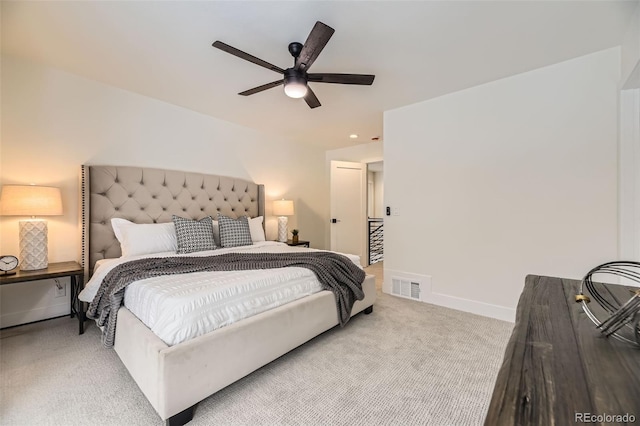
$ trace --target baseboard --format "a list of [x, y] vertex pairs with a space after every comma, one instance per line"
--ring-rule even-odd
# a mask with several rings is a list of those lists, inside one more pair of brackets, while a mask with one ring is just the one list
[[516, 313], [516, 309], [487, 303], [470, 299], [434, 292], [431, 280], [431, 276], [404, 272], [385, 268], [384, 273], [383, 292], [389, 294], [397, 296], [391, 292], [393, 278], [400, 278], [419, 283], [420, 285], [420, 295], [419, 300], [423, 302], [445, 307], [510, 322], [515, 322]]
[[5, 328], [30, 323], [62, 316], [70, 314], [69, 302], [66, 298], [64, 303], [50, 305], [25, 311], [13, 312], [0, 315], [0, 328]]
[[10, 326], [2, 327], [0, 327], [0, 330], [9, 330], [15, 328], [33, 324], [36, 324], [42, 322], [60, 318], [65, 318], [69, 316], [69, 314], [65, 314], [65, 315], [58, 316], [39, 320], [27, 323], [23, 323]]
[[431, 299], [430, 303], [441, 306], [466, 312], [510, 322], [515, 322], [516, 312], [516, 308], [509, 308], [501, 306], [473, 300], [461, 298], [449, 295], [436, 293], [432, 293], [430, 299]]

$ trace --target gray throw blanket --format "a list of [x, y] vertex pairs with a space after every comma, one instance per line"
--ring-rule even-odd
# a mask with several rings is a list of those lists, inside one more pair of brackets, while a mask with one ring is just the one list
[[106, 327], [103, 333], [103, 343], [107, 348], [114, 345], [117, 312], [122, 303], [126, 286], [135, 281], [163, 275], [178, 274], [206, 271], [221, 271], [254, 270], [288, 267], [303, 267], [313, 271], [324, 289], [332, 291], [335, 295], [340, 326], [344, 326], [349, 320], [352, 307], [356, 300], [362, 300], [364, 296], [362, 286], [365, 276], [365, 272], [345, 256], [330, 252], [317, 252], [289, 253], [231, 253], [214, 256], [200, 257], [182, 257], [148, 258], [130, 261], [117, 266], [106, 275], [87, 311], [87, 317], [97, 320], [98, 325]]

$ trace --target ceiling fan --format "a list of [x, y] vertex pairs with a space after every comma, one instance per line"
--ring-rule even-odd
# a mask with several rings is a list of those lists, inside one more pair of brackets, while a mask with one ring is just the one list
[[309, 86], [307, 82], [364, 85], [371, 85], [376, 75], [354, 74], [319, 73], [308, 73], [308, 70], [319, 55], [333, 34], [335, 30], [318, 20], [314, 26], [304, 45], [297, 42], [289, 43], [288, 50], [294, 58], [294, 67], [283, 69], [219, 41], [214, 41], [213, 46], [233, 55], [276, 72], [283, 75], [283, 78], [239, 93], [239, 95], [246, 96], [261, 92], [284, 84], [285, 95], [294, 98], [303, 98], [311, 109], [322, 105]]

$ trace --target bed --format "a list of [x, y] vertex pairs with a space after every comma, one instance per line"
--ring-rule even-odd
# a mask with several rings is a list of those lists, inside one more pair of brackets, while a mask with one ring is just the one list
[[[168, 345], [123, 305], [117, 312], [114, 349], [141, 390], [162, 419], [169, 425], [180, 425], [191, 421], [198, 402], [340, 323], [334, 294], [328, 291], [320, 291], [177, 344]], [[84, 165], [81, 172], [82, 210], [82, 264], [85, 269], [85, 277], [90, 277], [97, 262], [119, 258], [122, 252], [111, 225], [111, 218], [121, 218], [139, 224], [172, 222], [172, 214], [196, 220], [208, 216], [215, 217], [219, 213], [232, 218], [243, 216], [255, 218], [265, 215], [264, 187], [245, 180], [214, 175], [135, 167]], [[374, 277], [367, 275], [362, 285], [364, 298], [355, 302], [351, 312], [352, 316], [362, 312], [371, 313], [376, 294]]]

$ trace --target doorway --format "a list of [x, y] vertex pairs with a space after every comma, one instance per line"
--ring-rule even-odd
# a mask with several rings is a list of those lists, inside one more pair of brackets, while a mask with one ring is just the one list
[[331, 220], [330, 229], [330, 249], [333, 251], [358, 255], [363, 266], [379, 263], [382, 267], [383, 253], [383, 215], [384, 211], [383, 186], [383, 162], [379, 161], [368, 163], [339, 161], [332, 160], [330, 176], [330, 215]]
[[368, 264], [372, 265], [383, 261], [384, 257], [383, 247], [384, 233], [384, 204], [383, 200], [384, 188], [383, 161], [378, 161], [367, 164], [367, 242]]

